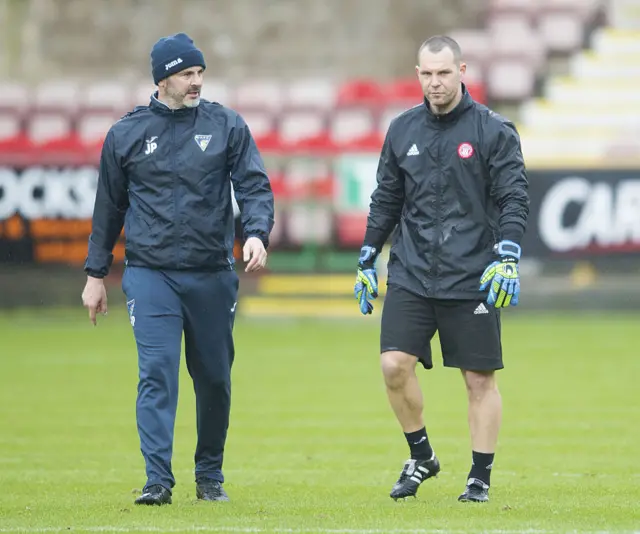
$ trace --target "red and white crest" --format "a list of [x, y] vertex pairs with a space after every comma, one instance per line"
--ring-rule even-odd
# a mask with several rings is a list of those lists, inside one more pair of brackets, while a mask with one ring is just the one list
[[473, 146], [469, 143], [468, 142], [464, 142], [459, 145], [458, 150], [458, 155], [463, 159], [467, 159], [474, 155], [474, 150]]

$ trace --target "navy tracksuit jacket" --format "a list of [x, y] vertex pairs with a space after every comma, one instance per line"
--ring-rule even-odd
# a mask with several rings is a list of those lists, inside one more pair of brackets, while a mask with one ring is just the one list
[[171, 110], [153, 96], [149, 105], [137, 107], [112, 126], [106, 137], [102, 151], [92, 227], [85, 270], [89, 276], [105, 277], [113, 260], [112, 251], [124, 225], [125, 234], [126, 266], [122, 284], [138, 349], [139, 375], [137, 421], [142, 453], [146, 463], [147, 485], [160, 484], [170, 489], [175, 483], [171, 465], [174, 426], [178, 395], [178, 376], [182, 336], [184, 332], [187, 368], [193, 380], [196, 397], [198, 441], [195, 456], [195, 479], [207, 478], [223, 482], [222, 463], [230, 410], [230, 372], [234, 357], [233, 329], [238, 287], [233, 255], [234, 231], [231, 184], [240, 209], [244, 237], [259, 237], [267, 247], [274, 217], [273, 195], [264, 165], [248, 127], [239, 114], [218, 104], [202, 100], [198, 107]]

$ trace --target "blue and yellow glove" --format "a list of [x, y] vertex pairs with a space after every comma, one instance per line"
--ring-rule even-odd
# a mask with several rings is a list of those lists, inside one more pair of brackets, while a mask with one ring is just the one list
[[355, 297], [359, 303], [360, 310], [363, 315], [371, 314], [373, 310], [373, 306], [368, 299], [375, 300], [378, 295], [378, 281], [375, 263], [378, 253], [375, 247], [367, 246], [363, 246], [360, 253], [357, 275], [354, 290]]
[[494, 246], [494, 252], [499, 255], [501, 259], [490, 264], [485, 270], [480, 279], [480, 291], [484, 291], [489, 285], [489, 292], [487, 298], [487, 303], [498, 308], [518, 305], [520, 286], [518, 268], [518, 264], [521, 254], [521, 247], [514, 242], [508, 240], [504, 240]]

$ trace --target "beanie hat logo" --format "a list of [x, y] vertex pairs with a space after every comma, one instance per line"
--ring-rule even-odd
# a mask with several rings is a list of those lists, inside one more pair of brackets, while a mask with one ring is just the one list
[[177, 58], [177, 59], [165, 65], [165, 70], [167, 71], [173, 67], [177, 66], [178, 65], [184, 61], [180, 58]]

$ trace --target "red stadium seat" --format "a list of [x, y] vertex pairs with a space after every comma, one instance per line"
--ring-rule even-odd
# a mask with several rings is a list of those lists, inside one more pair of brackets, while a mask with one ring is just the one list
[[102, 112], [90, 112], [83, 115], [79, 118], [77, 130], [79, 139], [83, 146], [96, 149], [101, 148], [105, 137], [110, 128], [119, 119], [114, 113]]
[[337, 103], [340, 106], [365, 106], [372, 107], [382, 105], [385, 101], [385, 93], [383, 88], [377, 81], [360, 79], [361, 80], [353, 80], [343, 83], [339, 89]]
[[266, 110], [253, 109], [251, 110], [238, 110], [241, 116], [248, 126], [257, 145], [260, 150], [278, 150], [280, 146], [275, 120], [273, 114]]
[[335, 110], [330, 119], [330, 128], [329, 135], [331, 141], [336, 147], [346, 149], [355, 147], [369, 141], [376, 132], [374, 117], [370, 109], [359, 107], [350, 108], [346, 107]]
[[73, 133], [72, 125], [69, 116], [61, 112], [52, 112], [50, 113], [38, 113], [29, 117], [27, 130], [30, 141], [33, 146], [40, 147], [50, 146], [54, 143], [63, 143], [70, 139]]
[[32, 92], [28, 85], [19, 83], [9, 82], [0, 82], [0, 110], [15, 112], [22, 112], [28, 109], [32, 106]]
[[327, 132], [325, 116], [322, 112], [309, 110], [307, 111], [295, 111], [286, 113], [281, 116], [278, 130], [281, 147], [285, 150], [309, 150], [313, 151], [322, 150], [329, 150], [331, 147]]
[[421, 103], [423, 100], [423, 92], [417, 77], [413, 78], [397, 80], [386, 84], [385, 89], [385, 101], [386, 105], [405, 106], [408, 108]]
[[80, 89], [79, 94], [79, 105], [81, 110], [116, 112], [121, 115], [130, 110], [131, 93], [129, 84], [117, 81], [100, 81], [87, 84]]
[[367, 213], [345, 213], [336, 215], [336, 227], [338, 240], [341, 245], [346, 247], [361, 246], [365, 234], [367, 219]]
[[261, 79], [244, 81], [235, 86], [235, 92], [230, 93], [229, 97], [236, 107], [240, 109], [250, 110], [267, 110], [272, 112], [276, 112], [282, 109], [284, 102], [284, 91], [281, 83], [277, 80]]
[[80, 83], [74, 80], [45, 80], [36, 86], [34, 93], [33, 106], [37, 111], [45, 112], [49, 111], [54, 112], [73, 113], [78, 109], [81, 88]]
[[325, 111], [331, 109], [335, 106], [337, 98], [337, 88], [333, 81], [324, 78], [318, 79], [304, 78], [289, 82], [285, 88], [284, 106], [288, 109], [292, 110], [297, 109], [308, 109]]
[[0, 114], [0, 143], [6, 143], [11, 142], [20, 136], [21, 132], [20, 116], [14, 113], [4, 112]]

